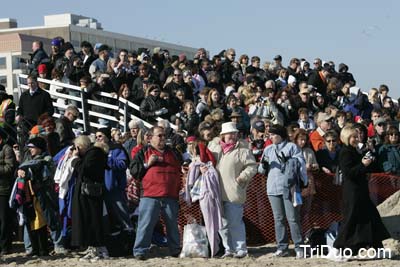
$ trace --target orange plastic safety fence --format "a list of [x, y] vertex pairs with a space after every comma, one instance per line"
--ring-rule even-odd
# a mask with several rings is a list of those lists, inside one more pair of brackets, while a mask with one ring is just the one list
[[[303, 190], [303, 204], [301, 208], [302, 231], [305, 233], [314, 226], [319, 226], [326, 229], [332, 222], [341, 220], [342, 200], [342, 191], [341, 186], [333, 185], [333, 177], [322, 173], [314, 173], [313, 178], [315, 187], [315, 191], [309, 188]], [[262, 245], [268, 243], [275, 242], [274, 223], [272, 211], [266, 192], [266, 176], [258, 174], [252, 180], [247, 191], [247, 199], [244, 212], [244, 219], [246, 227], [248, 245]], [[371, 174], [369, 181], [369, 188], [372, 201], [377, 205], [384, 201], [388, 197], [400, 189], [400, 177], [381, 173]], [[179, 226], [181, 231], [186, 223], [193, 218], [198, 222], [202, 223], [202, 216], [200, 211], [198, 202], [193, 204], [189, 207], [185, 202], [181, 201], [180, 206]]]

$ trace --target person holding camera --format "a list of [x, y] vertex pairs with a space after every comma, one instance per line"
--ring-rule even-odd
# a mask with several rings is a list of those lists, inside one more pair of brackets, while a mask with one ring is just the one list
[[[301, 149], [295, 144], [288, 141], [288, 136], [287, 129], [280, 125], [272, 125], [269, 130], [272, 145], [265, 148], [261, 160], [258, 171], [268, 175], [267, 182], [267, 194], [273, 213], [275, 229], [275, 236], [277, 244], [277, 249], [273, 257], [286, 257], [290, 254], [288, 250], [289, 242], [285, 218], [289, 224], [291, 236], [294, 243], [297, 259], [302, 259], [305, 255], [301, 246], [303, 242], [300, 217], [300, 200], [297, 198], [301, 181], [306, 186], [308, 182], [308, 177], [306, 171], [306, 163]], [[293, 159], [297, 160], [290, 162]]]
[[369, 192], [367, 174], [370, 170], [370, 166], [375, 159], [368, 153], [364, 156], [358, 152], [357, 148], [360, 141], [358, 135], [357, 130], [352, 126], [346, 126], [341, 130], [340, 138], [343, 145], [339, 157], [339, 166], [342, 172], [343, 178], [343, 203], [344, 201], [343, 220], [338, 235], [328, 256], [330, 260], [341, 261], [346, 260], [340, 254], [338, 249], [350, 248], [354, 255], [358, 255], [360, 248], [373, 248], [375, 249], [383, 247], [382, 241], [390, 237], [390, 235], [385, 227], [375, 206], [369, 196]]

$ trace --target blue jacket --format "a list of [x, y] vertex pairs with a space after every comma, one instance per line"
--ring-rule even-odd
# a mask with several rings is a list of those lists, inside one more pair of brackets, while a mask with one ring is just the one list
[[384, 172], [389, 172], [396, 175], [400, 175], [400, 156], [399, 145], [398, 145], [385, 144], [380, 147], [379, 152], [379, 161]]
[[[282, 152], [286, 159], [293, 158], [297, 158], [300, 164], [300, 178], [303, 180], [304, 184], [307, 184], [307, 175], [306, 171], [305, 160], [301, 150], [298, 146], [290, 142], [284, 141], [276, 145], [273, 144], [265, 148], [262, 157], [262, 161], [265, 161], [269, 163], [269, 169], [267, 181], [267, 194], [274, 196], [280, 195], [284, 195], [288, 198], [287, 191], [292, 184], [292, 179], [295, 177], [287, 177], [288, 169], [285, 173], [284, 163], [278, 158], [278, 154], [281, 158]], [[259, 173], [265, 173], [262, 163], [259, 166]]]
[[126, 178], [126, 170], [129, 165], [129, 160], [128, 156], [126, 152], [122, 146], [115, 146], [111, 145], [110, 150], [108, 154], [107, 164], [108, 168], [105, 171], [105, 186], [107, 191], [111, 191], [114, 189], [126, 190], [125, 189], [127, 183]]

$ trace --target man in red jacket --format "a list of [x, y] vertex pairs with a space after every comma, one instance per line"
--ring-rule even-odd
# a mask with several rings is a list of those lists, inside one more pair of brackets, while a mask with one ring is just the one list
[[168, 245], [170, 250], [171, 255], [177, 257], [180, 252], [180, 240], [178, 228], [178, 212], [179, 206], [178, 202], [181, 179], [181, 158], [179, 154], [166, 145], [165, 130], [161, 127], [155, 126], [149, 130], [150, 140], [150, 145], [145, 146], [137, 153], [130, 166], [132, 176], [142, 180], [143, 196], [140, 200], [139, 207], [139, 217], [135, 243], [133, 250], [134, 257], [140, 260], [145, 260], [151, 244], [151, 240], [154, 227], [159, 219], [160, 211], [163, 215], [167, 230]]

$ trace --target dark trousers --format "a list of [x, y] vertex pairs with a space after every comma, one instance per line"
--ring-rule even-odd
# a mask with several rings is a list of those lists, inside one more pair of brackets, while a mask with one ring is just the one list
[[41, 228], [36, 230], [28, 230], [30, 239], [31, 240], [32, 248], [33, 255], [37, 255], [44, 256], [48, 255], [48, 239], [47, 226], [45, 226]]
[[11, 245], [12, 241], [11, 239], [12, 227], [12, 214], [13, 214], [8, 204], [9, 196], [0, 196], [0, 249], [1, 251], [5, 250], [6, 251], [11, 249]]

